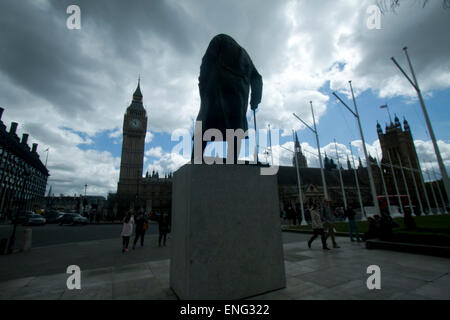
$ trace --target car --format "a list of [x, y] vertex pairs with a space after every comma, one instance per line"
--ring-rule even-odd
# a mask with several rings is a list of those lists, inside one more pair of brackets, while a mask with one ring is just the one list
[[45, 216], [47, 223], [59, 223], [64, 214], [64, 213], [56, 211], [49, 211]]
[[88, 223], [88, 219], [78, 214], [72, 213], [65, 213], [61, 218], [59, 221], [59, 225], [69, 224], [73, 225], [80, 224], [85, 225]]
[[27, 214], [27, 218], [23, 225], [45, 225], [46, 223], [46, 219], [42, 216], [38, 214], [33, 213], [28, 215]]
[[[15, 218], [15, 222], [18, 224], [23, 224], [27, 222], [28, 218], [28, 216], [35, 214], [34, 212], [30, 211], [22, 211], [18, 212]], [[11, 222], [14, 223], [14, 221]]]

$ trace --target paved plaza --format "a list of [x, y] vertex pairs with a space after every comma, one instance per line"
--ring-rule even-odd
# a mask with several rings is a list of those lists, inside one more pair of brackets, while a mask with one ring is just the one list
[[[112, 239], [72, 243], [38, 248], [33, 248], [30, 252], [0, 257], [0, 299], [100, 299], [147, 299], [164, 300], [177, 299], [169, 286], [170, 247], [158, 248], [156, 236], [149, 236], [145, 246], [124, 254], [120, 252], [120, 239]], [[341, 299], [450, 299], [450, 259], [382, 250], [366, 250], [363, 243], [351, 243], [348, 238], [338, 237], [341, 248], [323, 252], [318, 239], [309, 250], [306, 242], [310, 235], [302, 234], [288, 235], [283, 232], [284, 244], [284, 253], [287, 284], [286, 288], [249, 298], [258, 300]], [[66, 284], [68, 276], [62, 266], [78, 263], [81, 269], [81, 290], [68, 290]], [[370, 275], [366, 273], [369, 265], [378, 265], [381, 269], [381, 290], [369, 290], [365, 284]]]

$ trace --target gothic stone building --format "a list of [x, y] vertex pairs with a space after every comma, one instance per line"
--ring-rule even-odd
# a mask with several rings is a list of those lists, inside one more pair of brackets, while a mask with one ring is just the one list
[[[377, 123], [377, 131], [382, 151], [382, 166], [387, 188], [389, 194], [396, 195], [397, 191], [395, 187], [394, 178], [395, 177], [399, 193], [403, 195], [409, 195], [412, 201], [412, 205], [418, 209], [421, 207], [424, 209], [428, 208], [429, 200], [425, 196], [423, 175], [417, 155], [410, 127], [405, 118], [403, 122], [403, 129], [397, 116], [395, 116], [394, 123], [391, 122], [390, 125], [386, 125], [384, 133], [379, 123]], [[390, 164], [393, 166], [393, 174], [391, 169]]]
[[[289, 206], [299, 209], [299, 198], [296, 171], [296, 167], [284, 166], [280, 166], [277, 176], [280, 204], [285, 209]], [[320, 168], [299, 168], [301, 182], [303, 203], [305, 207], [309, 207], [313, 203], [321, 203], [324, 198], [323, 186]], [[340, 182], [339, 173], [336, 168], [325, 168], [324, 170], [331, 207], [343, 207], [343, 200]], [[359, 197], [356, 184], [354, 171], [351, 167], [350, 169], [341, 169], [342, 176], [347, 203], [355, 208], [360, 208]], [[358, 167], [357, 172], [358, 181], [364, 206], [372, 206], [372, 201], [368, 179], [367, 168]]]

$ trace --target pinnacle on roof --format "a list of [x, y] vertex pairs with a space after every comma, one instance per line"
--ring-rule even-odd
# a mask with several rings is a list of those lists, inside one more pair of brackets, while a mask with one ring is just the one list
[[138, 84], [136, 89], [133, 95], [133, 101], [142, 102], [143, 95], [142, 94], [140, 88], [140, 78], [139, 76], [138, 83]]

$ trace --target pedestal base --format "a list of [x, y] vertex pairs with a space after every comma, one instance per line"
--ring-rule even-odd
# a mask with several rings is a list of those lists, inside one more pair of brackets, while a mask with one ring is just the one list
[[286, 285], [279, 213], [278, 189], [276, 176], [261, 176], [259, 167], [248, 165], [189, 165], [182, 166], [173, 176], [170, 286], [180, 299], [240, 299], [283, 288]]

